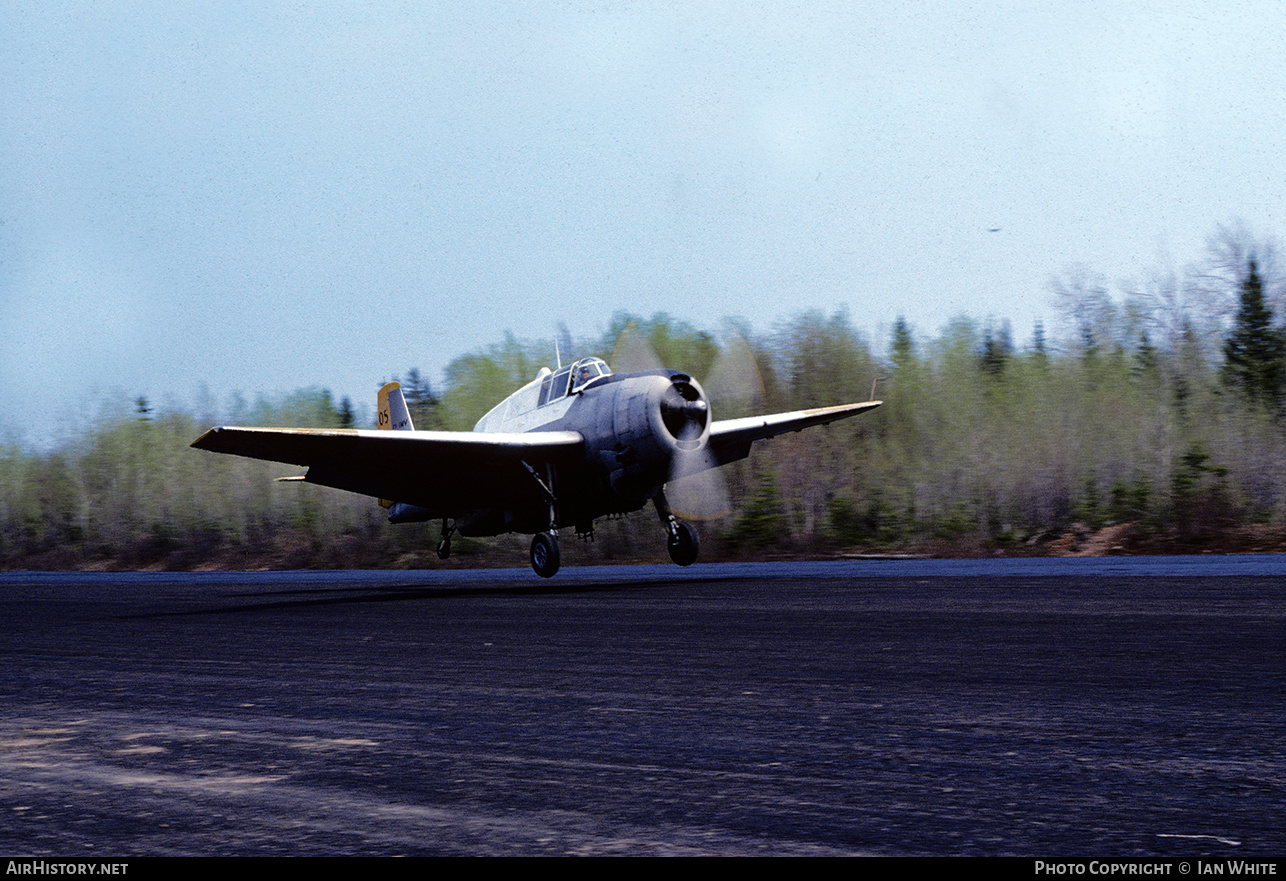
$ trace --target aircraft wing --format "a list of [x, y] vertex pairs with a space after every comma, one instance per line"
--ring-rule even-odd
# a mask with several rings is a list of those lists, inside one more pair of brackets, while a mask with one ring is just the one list
[[198, 449], [308, 467], [304, 481], [418, 506], [446, 515], [513, 502], [518, 492], [526, 495], [539, 490], [527, 467], [538, 469], [545, 463], [578, 459], [584, 442], [580, 433], [572, 431], [549, 431], [514, 433], [215, 427], [190, 444]]
[[748, 417], [714, 422], [711, 427], [709, 445], [719, 465], [738, 460], [747, 456], [754, 441], [851, 417], [873, 409], [881, 405], [882, 401], [867, 401], [835, 406]]

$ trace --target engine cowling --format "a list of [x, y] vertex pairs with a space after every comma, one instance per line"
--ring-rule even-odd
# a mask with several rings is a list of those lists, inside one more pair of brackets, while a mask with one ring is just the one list
[[701, 461], [710, 435], [712, 416], [708, 398], [698, 382], [686, 374], [675, 371], [653, 371], [623, 377], [615, 383], [609, 411], [600, 411], [602, 418], [592, 444], [607, 471], [611, 492], [629, 506], [638, 506], [675, 475], [677, 466], [688, 460]]

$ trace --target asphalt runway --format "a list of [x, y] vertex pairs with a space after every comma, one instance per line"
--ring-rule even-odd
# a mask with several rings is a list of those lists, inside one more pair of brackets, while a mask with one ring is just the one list
[[1116, 560], [1096, 564], [864, 562], [802, 565], [568, 568], [548, 582], [527, 571], [94, 575], [0, 573], [0, 855], [101, 858], [155, 855], [660, 855], [664, 854], [1142, 856], [1281, 857], [1286, 851], [1286, 568], [1280, 558]]

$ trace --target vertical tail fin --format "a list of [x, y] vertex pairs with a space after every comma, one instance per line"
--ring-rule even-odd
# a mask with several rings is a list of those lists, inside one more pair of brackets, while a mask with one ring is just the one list
[[382, 429], [410, 431], [414, 430], [411, 417], [398, 382], [394, 381], [388, 383], [381, 388], [378, 394], [378, 428]]
[[[398, 381], [386, 383], [379, 391], [377, 424], [379, 429], [409, 431], [414, 430], [411, 417]], [[395, 503], [390, 500], [380, 499], [379, 504], [385, 508], [389, 508]]]

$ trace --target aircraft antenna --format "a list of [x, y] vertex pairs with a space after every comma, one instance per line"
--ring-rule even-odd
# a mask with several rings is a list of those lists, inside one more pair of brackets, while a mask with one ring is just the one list
[[560, 321], [557, 326], [556, 351], [558, 353], [559, 367], [561, 367], [561, 351], [558, 345], [559, 341], [567, 347], [570, 358], [574, 350], [575, 346], [572, 340], [570, 332], [565, 323]]
[[869, 400], [875, 400], [875, 393], [878, 382], [887, 380], [888, 376], [880, 376], [878, 373], [873, 380], [871, 392]]

